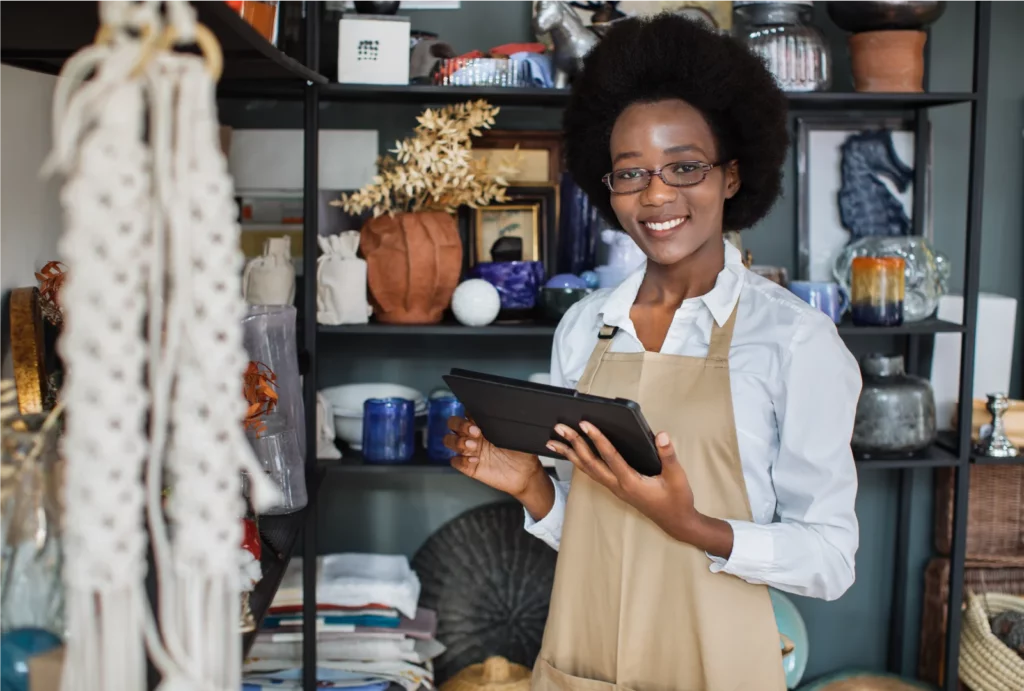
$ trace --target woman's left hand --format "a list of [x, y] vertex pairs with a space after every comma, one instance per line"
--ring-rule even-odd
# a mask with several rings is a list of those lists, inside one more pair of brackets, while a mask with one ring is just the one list
[[575, 467], [609, 490], [617, 497], [641, 511], [669, 535], [683, 541], [692, 543], [692, 535], [698, 530], [703, 518], [695, 508], [693, 493], [684, 470], [678, 461], [668, 433], [662, 432], [656, 436], [656, 448], [662, 464], [662, 472], [656, 476], [645, 476], [630, 467], [606, 437], [590, 423], [582, 422], [579, 426], [591, 440], [599, 453], [597, 458], [584, 438], [568, 426], [558, 424], [554, 431], [568, 443], [552, 441], [547, 445], [549, 449], [571, 461]]

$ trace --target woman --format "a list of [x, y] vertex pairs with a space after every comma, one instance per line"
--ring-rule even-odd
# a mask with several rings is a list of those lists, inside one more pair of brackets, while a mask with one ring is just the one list
[[747, 229], [765, 216], [777, 198], [787, 149], [786, 100], [763, 65], [737, 42], [674, 15], [654, 19], [621, 21], [588, 56], [565, 115], [567, 166], [577, 183], [609, 218], [614, 218], [647, 254], [646, 265], [613, 290], [599, 290], [572, 307], [556, 329], [551, 366], [552, 383], [599, 395], [637, 400], [654, 431], [664, 470], [658, 477], [640, 477], [592, 425], [580, 424], [600, 454], [573, 430], [557, 425], [549, 449], [575, 466], [571, 485], [551, 482], [537, 457], [492, 447], [470, 421], [453, 417], [446, 443], [459, 454], [452, 462], [458, 470], [517, 498], [526, 508], [526, 529], [559, 551], [550, 613], [534, 675], [534, 689], [673, 689], [685, 691], [784, 691], [779, 636], [766, 587], [828, 600], [841, 596], [853, 582], [858, 529], [854, 508], [857, 479], [849, 444], [861, 382], [858, 368], [829, 318], [777, 285], [745, 270], [739, 252], [723, 240], [723, 231]]

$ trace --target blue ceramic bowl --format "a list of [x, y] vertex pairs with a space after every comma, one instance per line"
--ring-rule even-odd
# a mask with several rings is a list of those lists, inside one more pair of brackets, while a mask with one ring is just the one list
[[471, 278], [482, 278], [496, 287], [500, 297], [502, 310], [529, 310], [535, 307], [538, 291], [544, 282], [544, 267], [542, 262], [532, 261], [516, 261], [512, 262], [487, 262], [474, 265], [469, 272]]

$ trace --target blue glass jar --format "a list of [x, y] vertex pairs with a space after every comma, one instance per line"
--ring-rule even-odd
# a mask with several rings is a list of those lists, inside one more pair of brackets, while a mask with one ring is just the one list
[[362, 453], [366, 462], [376, 464], [398, 464], [408, 462], [413, 456], [415, 437], [415, 403], [411, 400], [400, 398], [367, 399], [364, 404], [362, 443]]
[[448, 419], [453, 416], [464, 416], [464, 407], [453, 395], [445, 395], [430, 399], [428, 411], [427, 434], [427, 455], [432, 462], [441, 463], [447, 463], [456, 453], [448, 449], [444, 444], [444, 437], [449, 433]]

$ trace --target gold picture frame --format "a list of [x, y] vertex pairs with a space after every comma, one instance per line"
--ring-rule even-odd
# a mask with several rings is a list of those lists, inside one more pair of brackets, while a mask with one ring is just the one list
[[491, 261], [490, 250], [494, 243], [501, 237], [520, 237], [523, 241], [523, 261], [543, 261], [541, 235], [541, 200], [529, 202], [482, 206], [476, 209], [473, 215], [473, 264]]

